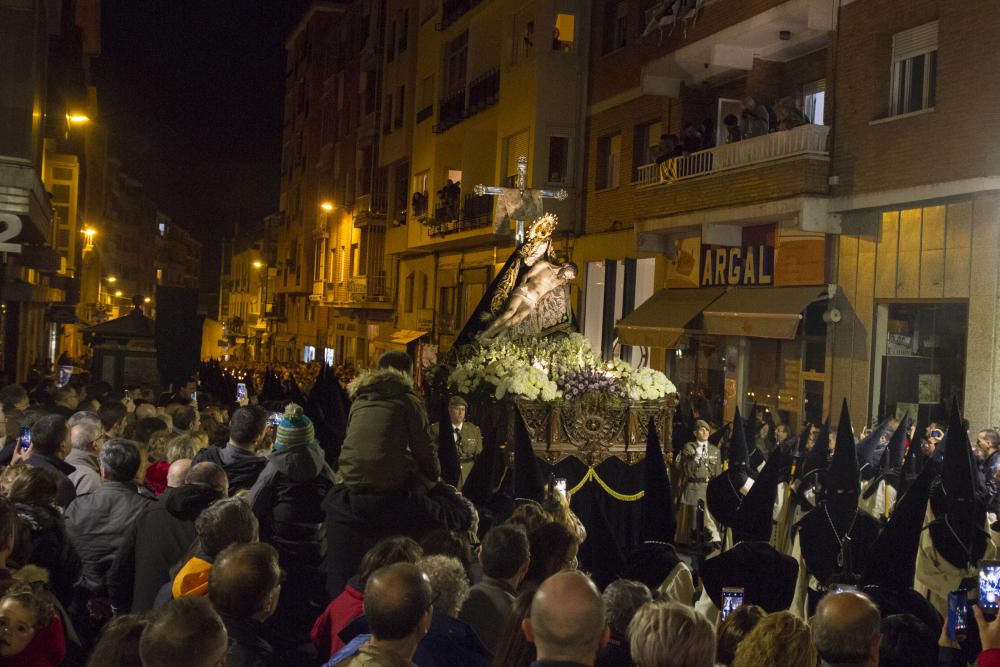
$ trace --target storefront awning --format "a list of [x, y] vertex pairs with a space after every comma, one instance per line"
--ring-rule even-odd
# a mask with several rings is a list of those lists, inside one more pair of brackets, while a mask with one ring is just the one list
[[827, 295], [826, 285], [805, 287], [738, 288], [733, 288], [704, 310], [705, 328], [708, 334], [742, 336], [790, 340], [795, 338], [802, 313], [809, 304]]
[[725, 288], [702, 288], [698, 289], [661, 289], [618, 323], [617, 328], [619, 339], [622, 344], [649, 347], [674, 348], [683, 334], [687, 331], [685, 327], [707, 307], [723, 295]]
[[405, 346], [413, 341], [418, 339], [427, 334], [429, 332], [417, 330], [392, 330], [380, 334], [376, 339], [378, 342], [400, 346]]

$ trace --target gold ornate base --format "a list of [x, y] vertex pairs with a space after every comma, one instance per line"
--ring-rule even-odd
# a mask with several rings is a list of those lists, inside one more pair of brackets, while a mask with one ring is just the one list
[[515, 398], [515, 407], [526, 428], [536, 455], [550, 463], [556, 463], [569, 456], [575, 456], [589, 466], [596, 466], [608, 458], [616, 457], [630, 464], [644, 459], [649, 418], [653, 416], [663, 452], [672, 452], [673, 419], [679, 400], [675, 393], [657, 401], [630, 402], [612, 397], [588, 395], [558, 404], [548, 404]]

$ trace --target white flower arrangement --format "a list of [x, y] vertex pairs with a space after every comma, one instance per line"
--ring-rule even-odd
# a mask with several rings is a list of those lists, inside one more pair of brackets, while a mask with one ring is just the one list
[[574, 332], [567, 336], [539, 338], [527, 336], [494, 341], [477, 349], [458, 363], [449, 374], [448, 383], [452, 391], [461, 394], [488, 392], [498, 400], [510, 393], [531, 401], [552, 402], [568, 397], [574, 398], [594, 387], [596, 391], [607, 391], [637, 401], [657, 400], [677, 390], [663, 373], [649, 368], [636, 369], [621, 360], [604, 362], [586, 337]]

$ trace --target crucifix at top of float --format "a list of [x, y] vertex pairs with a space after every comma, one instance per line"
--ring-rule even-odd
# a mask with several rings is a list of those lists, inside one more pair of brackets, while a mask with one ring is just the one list
[[564, 189], [553, 190], [549, 189], [530, 189], [526, 187], [527, 156], [519, 156], [517, 160], [516, 188], [479, 185], [474, 186], [475, 195], [498, 195], [498, 200], [494, 215], [494, 229], [498, 233], [506, 219], [515, 220], [516, 224], [516, 242], [519, 247], [524, 241], [525, 222], [534, 220], [542, 216], [543, 210], [542, 200], [547, 198], [563, 200], [569, 197], [568, 192]]

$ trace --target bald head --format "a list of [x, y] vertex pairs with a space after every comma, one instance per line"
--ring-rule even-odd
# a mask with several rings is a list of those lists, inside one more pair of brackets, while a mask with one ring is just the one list
[[[228, 478], [225, 471], [217, 464], [210, 462], [202, 462], [191, 466], [184, 479], [184, 484], [198, 484], [210, 487], [216, 489], [224, 496], [228, 496]], [[190, 466], [190, 460], [186, 459], [182, 459], [171, 465], [171, 469], [178, 463], [182, 461], [187, 461]]]
[[171, 488], [176, 488], [182, 486], [191, 467], [191, 459], [178, 459], [169, 466], [167, 474], [167, 486]]
[[820, 601], [812, 624], [816, 649], [825, 663], [865, 666], [878, 664], [878, 651], [880, 639], [880, 613], [876, 605], [864, 594], [852, 591], [829, 594]]
[[605, 610], [602, 598], [596, 587], [588, 577], [576, 571], [562, 571], [546, 579], [536, 593], [531, 608], [531, 617], [524, 620], [524, 630], [527, 638], [536, 644], [539, 660], [573, 661], [591, 664], [598, 650], [607, 640], [609, 632], [605, 619]]
[[429, 579], [416, 565], [406, 562], [393, 564], [380, 569], [370, 576], [365, 586], [364, 608], [373, 636], [378, 640], [401, 640], [411, 636], [422, 637], [430, 626], [432, 591]]

